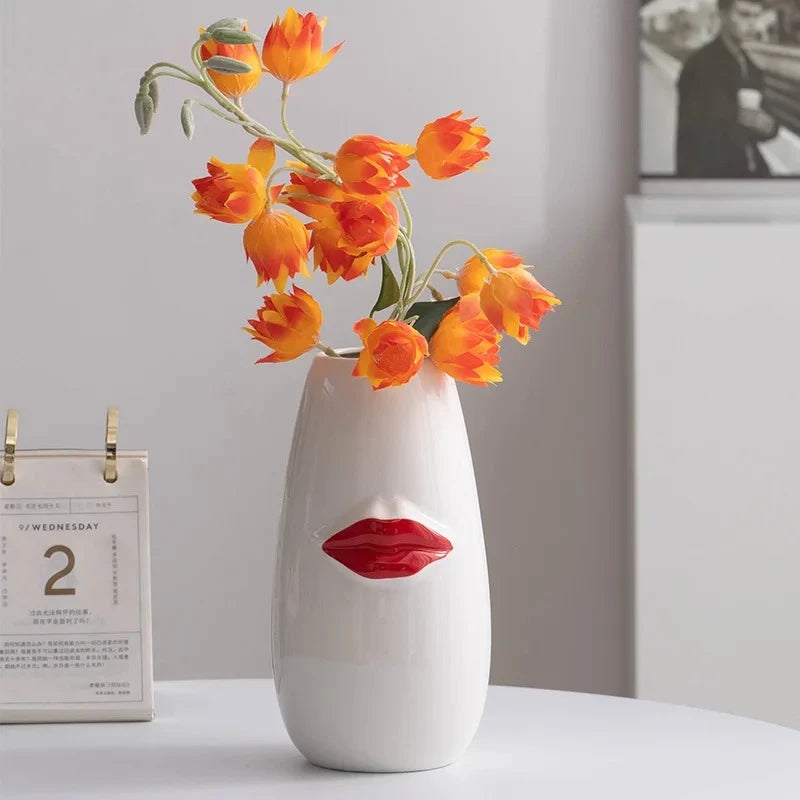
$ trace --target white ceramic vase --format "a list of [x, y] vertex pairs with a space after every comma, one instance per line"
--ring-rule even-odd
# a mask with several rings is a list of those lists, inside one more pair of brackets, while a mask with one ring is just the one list
[[367, 379], [352, 377], [354, 359], [318, 355], [312, 361], [299, 411], [288, 468], [277, 559], [272, 620], [273, 669], [281, 713], [291, 739], [307, 760], [321, 766], [351, 771], [396, 772], [437, 768], [455, 761], [472, 741], [483, 711], [490, 664], [490, 606], [484, 543], [470, 450], [455, 382], [428, 361], [409, 384], [373, 392]]

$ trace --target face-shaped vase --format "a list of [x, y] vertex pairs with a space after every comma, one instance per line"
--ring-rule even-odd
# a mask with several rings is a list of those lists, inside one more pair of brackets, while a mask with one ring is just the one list
[[325, 767], [365, 771], [405, 771], [442, 767], [458, 758], [473, 738], [483, 711], [490, 661], [490, 618], [488, 581], [479, 507], [466, 431], [455, 383], [427, 360], [417, 377], [404, 386], [373, 391], [367, 379], [352, 377], [354, 359], [318, 356], [313, 360], [301, 402], [287, 474], [273, 598], [273, 667], [281, 712], [292, 741], [310, 761]]

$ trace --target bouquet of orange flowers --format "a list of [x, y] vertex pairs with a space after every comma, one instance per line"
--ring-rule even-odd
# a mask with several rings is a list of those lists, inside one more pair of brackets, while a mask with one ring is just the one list
[[[308, 148], [293, 131], [286, 120], [290, 85], [323, 70], [342, 45], [324, 51], [322, 39], [326, 20], [291, 8], [268, 29], [260, 53], [244, 19], [224, 18], [202, 30], [191, 51], [192, 70], [167, 62], [154, 63], [143, 75], [135, 101], [135, 113], [142, 135], [148, 132], [158, 104], [158, 78], [171, 77], [194, 85], [212, 100], [185, 99], [179, 117], [186, 137], [193, 138], [195, 106], [202, 108], [240, 127], [252, 140], [245, 163], [224, 163], [212, 157], [207, 165], [208, 175], [193, 181], [196, 211], [222, 223], [246, 224], [243, 237], [246, 256], [256, 269], [259, 285], [272, 281], [274, 288], [244, 330], [272, 351], [256, 363], [291, 361], [315, 347], [333, 357], [338, 354], [321, 341], [322, 310], [313, 296], [297, 285], [297, 276], [310, 277], [309, 264], [326, 273], [328, 282], [357, 280], [379, 259], [383, 278], [374, 308], [353, 326], [363, 344], [353, 374], [367, 378], [375, 390], [408, 383], [428, 356], [444, 372], [461, 381], [482, 386], [501, 381], [499, 347], [503, 333], [526, 345], [541, 318], [561, 302], [538, 282], [519, 256], [508, 250], [482, 249], [463, 238], [446, 243], [426, 270], [419, 269], [412, 240], [412, 215], [402, 191], [411, 186], [405, 174], [413, 160], [431, 179], [448, 179], [472, 169], [488, 158], [486, 130], [458, 111], [424, 125], [415, 145], [397, 143], [371, 135], [354, 135], [333, 152]], [[244, 110], [243, 98], [258, 85], [265, 71], [282, 82], [280, 117], [283, 133], [275, 133]], [[446, 253], [457, 246], [472, 250], [472, 255], [457, 272], [438, 269]], [[449, 299], [429, 284], [436, 274], [457, 281], [458, 295]], [[276, 167], [277, 149], [290, 156], [286, 163]], [[380, 312], [389, 312], [382, 322], [373, 318]]]

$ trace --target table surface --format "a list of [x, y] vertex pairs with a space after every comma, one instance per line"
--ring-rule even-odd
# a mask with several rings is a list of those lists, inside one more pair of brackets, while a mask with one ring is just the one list
[[156, 684], [156, 721], [147, 723], [0, 726], [0, 796], [5, 800], [28, 797], [68, 799], [179, 798], [234, 800], [241, 798], [338, 798], [379, 800], [397, 798], [506, 798], [650, 800], [693, 800], [703, 798], [762, 800], [800, 799], [800, 732], [760, 722], [685, 707], [609, 697], [529, 689], [491, 687], [481, 728], [471, 748], [459, 762], [442, 770], [398, 775], [349, 774], [321, 769], [308, 764], [291, 745], [282, 725], [271, 680], [169, 682]]

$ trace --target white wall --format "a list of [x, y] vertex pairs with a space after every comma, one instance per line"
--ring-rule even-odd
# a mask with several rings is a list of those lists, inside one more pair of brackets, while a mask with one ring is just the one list
[[[258, 368], [251, 364], [262, 353], [238, 328], [260, 303], [253, 270], [241, 256], [241, 230], [191, 215], [189, 180], [202, 174], [209, 154], [235, 161], [245, 154], [246, 139], [217, 119], [199, 115], [195, 140], [185, 142], [177, 120], [185, 85], [162, 83], [162, 104], [150, 136], [139, 138], [131, 103], [141, 70], [156, 59], [184, 60], [198, 26], [230, 13], [250, 17], [252, 29], [262, 33], [277, 12], [275, 5], [198, 0], [192, 3], [7, 0], [1, 6], [3, 74], [2, 253], [0, 260], [0, 405], [21, 408], [21, 446], [95, 446], [100, 442], [106, 404], [121, 406], [121, 445], [151, 452], [154, 633], [157, 677], [268, 675], [268, 603], [283, 471], [306, 362]], [[516, 249], [538, 265], [538, 275], [565, 300], [527, 350], [505, 344], [505, 382], [498, 390], [462, 390], [482, 500], [493, 591], [494, 681], [610, 692], [624, 689], [624, 457], [622, 195], [633, 186], [635, 169], [636, 1], [630, 0], [502, 0], [489, 6], [462, 0], [406, 0], [402, 4], [347, 0], [320, 0], [313, 9], [329, 16], [328, 42], [347, 42], [326, 72], [295, 87], [290, 114], [296, 130], [316, 145], [331, 148], [356, 131], [412, 141], [423, 123], [459, 107], [480, 116], [493, 138], [493, 159], [481, 171], [441, 184], [418, 176], [411, 200], [416, 213], [419, 256], [426, 261], [446, 239], [467, 235], [482, 245]], [[326, 337], [338, 345], [354, 343], [349, 327], [378, 291], [374, 274], [369, 280], [325, 289], [319, 277], [313, 283], [326, 309]], [[266, 120], [276, 121], [278, 86], [267, 78], [249, 106]]]
[[635, 459], [636, 467], [635, 656], [637, 697], [684, 704], [755, 717], [800, 728], [800, 693], [796, 690], [800, 663], [800, 585], [798, 581], [800, 497], [797, 491], [797, 455], [800, 439], [796, 290], [800, 290], [797, 255], [800, 250], [800, 199], [696, 200], [690, 204], [681, 198], [646, 198], [632, 204], [635, 314]]

